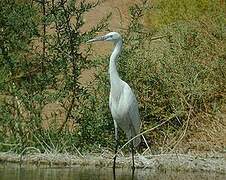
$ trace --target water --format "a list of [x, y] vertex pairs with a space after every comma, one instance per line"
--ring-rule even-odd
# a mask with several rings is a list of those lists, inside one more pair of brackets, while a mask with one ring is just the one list
[[[81, 168], [78, 167], [68, 168], [57, 167], [53, 168], [42, 166], [37, 167], [35, 166], [25, 166], [21, 167], [17, 165], [0, 165], [0, 180], [109, 180], [113, 179], [112, 168], [95, 168], [91, 167]], [[220, 174], [204, 172], [174, 172], [170, 171], [162, 172], [154, 172], [149, 169], [144, 170], [136, 169], [133, 178], [130, 169], [116, 169], [116, 180], [132, 180], [130, 179], [137, 180], [226, 180], [226, 174]]]

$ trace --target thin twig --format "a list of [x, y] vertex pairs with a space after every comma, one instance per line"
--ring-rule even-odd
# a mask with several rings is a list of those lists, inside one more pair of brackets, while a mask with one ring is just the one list
[[126, 142], [117, 152], [112, 158], [112, 159], [120, 152], [118, 151], [122, 151], [123, 148], [136, 138], [146, 133], [154, 130], [158, 128], [171, 120], [173, 117], [170, 117], [170, 118], [156, 126], [145, 131], [144, 131], [141, 133], [135, 136]]
[[20, 161], [19, 161], [21, 165], [22, 163], [22, 158], [25, 152], [29, 150], [35, 150], [39, 153], [41, 153], [41, 152], [38, 148], [32, 147], [28, 147], [24, 148], [22, 152], [20, 154]]
[[148, 151], [152, 151], [151, 150], [144, 136], [145, 135], [140, 135], [142, 136], [147, 147], [147, 148], [142, 154], [142, 155]]
[[177, 140], [174, 146], [171, 150], [170, 152], [174, 152], [173, 151], [175, 148], [181, 141], [184, 137], [187, 131], [190, 119], [191, 112], [191, 108], [189, 111], [189, 113], [187, 119], [185, 128], [183, 132], [180, 136], [178, 140], [178, 142]]
[[73, 145], [72, 144], [73, 147], [82, 158], [84, 158], [84, 157], [80, 151]]

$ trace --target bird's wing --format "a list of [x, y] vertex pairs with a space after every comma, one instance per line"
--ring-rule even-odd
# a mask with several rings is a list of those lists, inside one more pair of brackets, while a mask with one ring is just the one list
[[109, 100], [109, 107], [111, 110], [112, 102], [111, 97], [111, 93], [110, 91]]
[[125, 103], [127, 107], [124, 109], [127, 109], [127, 113], [129, 116], [130, 121], [134, 128], [137, 134], [138, 130], [139, 132], [140, 126], [140, 119], [138, 107], [138, 103], [134, 94], [128, 84], [126, 82], [126, 86], [125, 84], [123, 93], [124, 99], [124, 103]]
[[138, 134], [140, 129], [140, 123], [141, 125], [140, 119], [138, 107], [138, 105], [137, 101], [134, 95], [133, 95], [134, 97], [132, 97], [131, 103], [128, 110], [129, 117], [132, 124], [134, 128], [136, 134]]
[[[124, 98], [124, 103], [125, 103], [127, 107], [125, 107], [126, 111], [128, 117], [127, 118], [130, 122], [132, 126], [132, 137], [138, 134], [139, 134], [140, 130], [141, 123], [139, 113], [138, 107], [138, 103], [134, 94], [128, 84], [125, 83], [123, 94]], [[137, 138], [135, 144], [136, 145], [138, 145], [140, 141], [140, 138]]]

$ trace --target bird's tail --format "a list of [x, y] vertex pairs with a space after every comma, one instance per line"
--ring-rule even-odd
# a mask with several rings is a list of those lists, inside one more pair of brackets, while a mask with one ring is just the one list
[[[134, 128], [130, 128], [132, 129], [126, 132], [126, 137], [127, 135], [128, 140], [131, 140], [133, 137], [134, 139], [133, 140], [133, 146], [136, 147], [141, 143], [141, 136], [140, 135], [138, 136], [137, 137], [138, 134], [140, 133], [138, 129], [137, 132]], [[134, 136], [135, 138], [135, 136], [137, 136], [135, 139]]]
[[131, 129], [133, 130], [127, 132], [126, 134], [128, 139], [129, 140], [136, 136], [138, 137], [134, 138], [136, 139], [133, 139], [133, 143], [134, 147], [136, 147], [140, 144], [141, 140], [141, 136], [137, 136], [138, 135], [139, 133], [139, 131], [135, 131], [135, 129]]
[[135, 147], [137, 147], [139, 145], [141, 141], [141, 137], [140, 136], [136, 137], [133, 141], [134, 148]]

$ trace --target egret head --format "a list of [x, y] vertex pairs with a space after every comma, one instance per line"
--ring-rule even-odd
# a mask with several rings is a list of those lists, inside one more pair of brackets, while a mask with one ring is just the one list
[[115, 32], [111, 32], [107, 34], [106, 35], [97, 37], [86, 42], [104, 41], [110, 41], [115, 43], [121, 40], [122, 40], [121, 35], [119, 33]]

